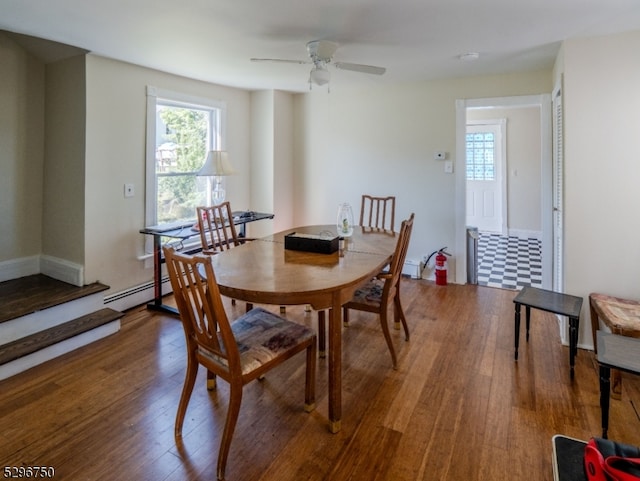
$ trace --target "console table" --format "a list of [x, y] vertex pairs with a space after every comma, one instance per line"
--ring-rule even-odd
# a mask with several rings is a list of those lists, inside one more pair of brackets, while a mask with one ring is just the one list
[[[154, 297], [152, 301], [147, 304], [147, 308], [171, 314], [178, 315], [177, 309], [162, 303], [162, 264], [164, 260], [162, 253], [162, 248], [163, 238], [169, 238], [184, 241], [194, 237], [199, 237], [200, 233], [192, 228], [196, 224], [196, 220], [186, 222], [145, 227], [139, 231], [140, 233], [153, 236], [154, 281]], [[254, 212], [250, 211], [238, 211], [232, 213], [234, 225], [239, 226], [238, 234], [241, 238], [246, 236], [246, 224], [255, 221], [274, 218], [274, 214]], [[199, 246], [192, 251], [197, 252], [201, 250], [201, 246]]]

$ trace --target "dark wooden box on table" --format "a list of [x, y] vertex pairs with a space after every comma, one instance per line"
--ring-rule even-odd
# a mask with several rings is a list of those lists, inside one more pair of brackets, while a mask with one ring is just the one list
[[336, 252], [339, 247], [339, 237], [330, 237], [318, 235], [306, 234], [293, 232], [285, 236], [285, 249], [310, 252], [329, 254]]

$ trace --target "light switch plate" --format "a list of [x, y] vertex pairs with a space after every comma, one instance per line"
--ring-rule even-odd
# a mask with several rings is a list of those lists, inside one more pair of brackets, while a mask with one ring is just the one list
[[444, 172], [449, 174], [453, 173], [453, 162], [451, 161], [445, 161], [444, 168]]

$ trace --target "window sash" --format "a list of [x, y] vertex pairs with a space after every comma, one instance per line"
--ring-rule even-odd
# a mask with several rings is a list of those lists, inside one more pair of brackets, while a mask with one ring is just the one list
[[[202, 186], [208, 186], [207, 179], [195, 176], [200, 167], [194, 170], [161, 172], [156, 171], [158, 163], [156, 158], [157, 142], [157, 107], [162, 106], [200, 110], [209, 113], [209, 126], [204, 154], [201, 161], [204, 162], [208, 150], [225, 149], [226, 104], [222, 101], [196, 97], [151, 86], [147, 86], [147, 112], [145, 178], [145, 226], [152, 226], [164, 224], [158, 220], [158, 182], [183, 177], [194, 177], [196, 183]], [[151, 253], [153, 248], [151, 236], [146, 236], [145, 253]], [[196, 220], [195, 206], [190, 219]], [[168, 225], [172, 222], [163, 222]]]
[[[156, 148], [157, 138], [157, 121], [156, 113], [158, 105], [181, 108], [209, 111], [211, 116], [209, 121], [213, 128], [208, 137], [206, 150], [225, 149], [226, 104], [222, 101], [196, 97], [148, 86], [147, 91], [147, 127], [146, 156], [145, 225], [158, 225], [157, 196], [158, 198], [157, 183], [158, 179], [165, 177], [165, 173], [157, 172]], [[172, 172], [172, 174], [187, 176], [195, 176], [197, 170], [190, 172]], [[206, 183], [206, 179], [197, 179], [198, 182]], [[191, 218], [195, 219], [195, 210]], [[203, 163], [206, 154], [202, 158]]]

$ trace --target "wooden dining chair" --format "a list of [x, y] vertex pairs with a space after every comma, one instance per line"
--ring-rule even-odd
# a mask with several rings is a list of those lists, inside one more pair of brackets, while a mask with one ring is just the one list
[[[220, 204], [211, 206], [200, 206], [196, 208], [198, 223], [198, 228], [201, 239], [203, 253], [211, 255], [230, 249], [253, 239], [238, 236], [233, 219], [233, 215], [230, 203], [227, 201]], [[246, 303], [246, 311], [253, 309], [253, 303]], [[235, 306], [235, 298], [231, 301]]]
[[360, 218], [359, 225], [363, 227], [368, 227], [374, 229], [393, 231], [395, 224], [395, 196], [377, 197], [366, 195], [362, 195]]
[[223, 251], [242, 244], [250, 239], [238, 236], [233, 219], [233, 215], [230, 203], [227, 201], [217, 205], [196, 207], [198, 222], [198, 228], [202, 243], [203, 253], [207, 254], [211, 254]]
[[[378, 197], [365, 194], [362, 195], [359, 225], [364, 228], [368, 228], [372, 230], [385, 230], [393, 233], [395, 222], [395, 196]], [[325, 354], [325, 341], [324, 336], [325, 332], [321, 329], [319, 332], [320, 340], [320, 354], [322, 358]], [[318, 311], [318, 320], [319, 326], [324, 325], [326, 317], [325, 311]], [[386, 266], [383, 271], [388, 272], [388, 266]], [[307, 305], [307, 310], [311, 312], [311, 307]]]
[[[400, 297], [400, 284], [402, 270], [406, 256], [413, 226], [414, 214], [412, 213], [408, 219], [402, 222], [395, 250], [390, 263], [388, 271], [382, 272], [354, 293], [354, 297], [343, 306], [343, 322], [346, 327], [349, 322], [349, 309], [370, 312], [378, 314], [383, 333], [392, 358], [393, 368], [397, 369], [397, 358], [390, 334], [387, 315], [388, 310], [393, 304], [394, 312], [394, 323], [396, 329], [400, 329], [400, 324], [404, 328], [405, 340], [409, 341], [410, 336]], [[325, 331], [324, 316], [319, 317], [319, 327], [320, 347], [321, 353], [324, 349]]]
[[164, 252], [168, 273], [185, 334], [187, 351], [187, 369], [175, 423], [175, 440], [181, 440], [183, 422], [195, 382], [199, 364], [207, 369], [207, 389], [214, 389], [217, 375], [228, 382], [230, 394], [229, 405], [219, 450], [217, 468], [217, 480], [223, 480], [231, 442], [239, 413], [244, 385], [263, 376], [266, 372], [306, 349], [305, 411], [309, 412], [315, 409], [316, 333], [303, 325], [292, 322], [261, 308], [255, 308], [230, 323], [225, 311], [213, 269], [211, 257], [202, 255], [190, 256], [176, 253], [173, 248], [164, 246]]

